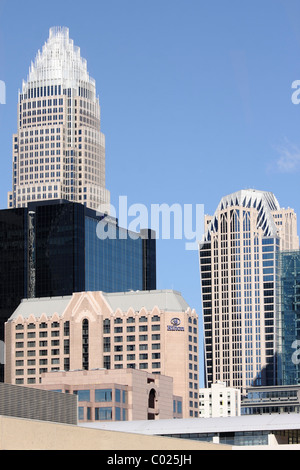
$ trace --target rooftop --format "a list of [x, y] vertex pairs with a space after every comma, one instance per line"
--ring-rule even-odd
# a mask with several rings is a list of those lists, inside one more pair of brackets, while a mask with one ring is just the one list
[[264, 236], [268, 237], [277, 235], [277, 229], [272, 214], [273, 211], [279, 211], [280, 207], [279, 203], [274, 194], [270, 192], [252, 189], [245, 190], [241, 190], [223, 197], [220, 202], [213, 218], [204, 237], [204, 241], [209, 241], [211, 238], [211, 232], [218, 232], [218, 220], [219, 212], [231, 207], [232, 208], [253, 208], [257, 210], [257, 228], [261, 228], [264, 232]]
[[81, 53], [80, 48], [75, 46], [73, 41], [69, 38], [69, 29], [65, 27], [52, 27], [49, 31], [49, 38], [45, 43], [41, 51], [39, 50], [34, 61], [30, 67], [27, 82], [23, 81], [23, 93], [26, 93], [28, 86], [32, 83], [39, 86], [58, 84], [63, 85], [67, 88], [77, 87], [83, 82], [88, 83], [95, 88], [95, 81], [89, 75], [87, 68], [87, 61], [81, 57]]
[[[131, 307], [135, 311], [140, 311], [143, 307], [148, 311], [152, 311], [157, 306], [160, 310], [180, 313], [185, 312], [190, 308], [180, 293], [172, 290], [161, 290], [157, 291], [136, 291], [116, 293], [100, 293], [105, 299], [110, 308], [112, 313], [119, 309], [126, 313]], [[14, 321], [20, 316], [26, 319], [32, 315], [37, 318], [46, 315], [49, 319], [55, 314], [61, 317], [67, 308], [73, 297], [68, 296], [64, 297], [24, 299], [8, 321]]]
[[205, 418], [177, 420], [142, 421], [103, 423], [105, 422], [83, 424], [82, 426], [106, 430], [115, 431], [138, 434], [155, 435], [194, 434], [204, 434], [244, 432], [267, 431], [300, 430], [300, 414], [273, 414], [271, 415], [262, 415], [222, 418]]

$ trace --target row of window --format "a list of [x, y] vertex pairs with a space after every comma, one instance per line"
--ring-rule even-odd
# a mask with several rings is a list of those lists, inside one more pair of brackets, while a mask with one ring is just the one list
[[[136, 327], [134, 326], [130, 326], [126, 328], [127, 333], [135, 333], [136, 329]], [[116, 327], [114, 328], [114, 332], [115, 334], [119, 333], [123, 333], [123, 327]], [[139, 326], [139, 332], [148, 332], [148, 326], [144, 326]], [[160, 325], [152, 325], [151, 331], [160, 331]]]
[[[125, 342], [125, 337], [121, 336], [115, 336], [113, 339], [115, 343], [121, 343]], [[149, 335], [139, 335], [139, 340], [140, 342], [144, 342], [149, 340]], [[160, 334], [152, 334], [151, 337], [152, 341], [160, 341], [161, 337]], [[127, 336], [126, 341], [129, 342], [133, 342], [137, 341], [137, 340], [135, 335], [129, 335], [131, 336]]]
[[[115, 389], [116, 390], [108, 389], [97, 389], [92, 392], [94, 395], [94, 401], [98, 403], [101, 402], [113, 402], [127, 404], [127, 393], [125, 390]], [[78, 396], [78, 402], [91, 402], [91, 390], [75, 390], [73, 393]]]
[[[88, 421], [93, 421], [92, 414], [94, 410], [94, 421], [112, 421], [114, 418], [114, 421], [128, 421], [128, 413], [126, 408], [115, 407], [114, 409], [111, 407], [103, 407], [99, 408], [97, 407], [92, 410], [92, 407], [87, 407], [85, 416], [85, 407], [78, 407], [78, 420], [81, 421], [87, 420]], [[113, 409], [114, 413], [115, 416], [113, 416]]]

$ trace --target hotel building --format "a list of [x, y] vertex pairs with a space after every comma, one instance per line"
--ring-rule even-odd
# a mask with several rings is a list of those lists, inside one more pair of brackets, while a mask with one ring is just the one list
[[35, 60], [31, 65], [27, 80], [23, 82], [18, 102], [18, 131], [13, 137], [13, 184], [12, 191], [8, 193], [8, 208], [25, 207], [31, 201], [62, 199], [81, 203], [92, 209], [98, 209], [100, 205], [110, 205], [110, 195], [105, 186], [105, 137], [100, 130], [100, 106], [96, 91], [96, 82], [89, 76], [86, 60], [81, 57], [80, 50], [69, 37], [68, 28], [50, 28], [49, 37], [42, 50], [38, 52]]
[[214, 383], [221, 381], [231, 387], [243, 389], [251, 386], [270, 385], [276, 384], [276, 333], [277, 285], [278, 268], [276, 258], [280, 250], [299, 249], [299, 240], [297, 233], [297, 219], [293, 209], [282, 209], [273, 193], [254, 190], [243, 190], [223, 197], [213, 217], [206, 217], [206, 231], [203, 241], [200, 245], [200, 262], [202, 293], [205, 349], [205, 370], [206, 386], [210, 387]]
[[110, 370], [139, 369], [155, 375], [162, 375], [173, 378], [173, 394], [178, 397], [182, 397], [182, 418], [198, 417], [199, 400], [198, 339], [198, 318], [196, 312], [191, 309], [179, 293], [172, 291], [145, 291], [143, 292], [113, 293], [91, 292], [76, 293], [68, 297], [24, 300], [5, 325], [6, 353], [5, 382], [27, 386], [41, 384], [42, 374], [62, 371], [104, 369]]

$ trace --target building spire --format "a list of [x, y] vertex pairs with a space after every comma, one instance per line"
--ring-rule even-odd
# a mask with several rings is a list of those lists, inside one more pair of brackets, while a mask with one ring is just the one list
[[26, 83], [24, 80], [22, 94], [26, 93], [28, 88], [33, 82], [39, 86], [49, 85], [50, 80], [52, 84], [54, 80], [58, 82], [65, 88], [75, 88], [80, 86], [80, 82], [87, 82], [93, 89], [94, 94], [96, 97], [95, 82], [89, 75], [87, 68], [87, 61], [81, 57], [81, 53], [80, 48], [75, 46], [73, 41], [69, 36], [69, 29], [66, 27], [52, 27], [49, 31], [49, 37], [42, 49], [38, 51], [35, 59], [31, 64]]

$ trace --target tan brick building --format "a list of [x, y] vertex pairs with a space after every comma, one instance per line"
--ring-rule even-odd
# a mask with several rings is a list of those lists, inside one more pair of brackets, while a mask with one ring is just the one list
[[173, 395], [173, 379], [164, 375], [150, 374], [145, 371], [133, 369], [103, 370], [89, 370], [61, 372], [50, 372], [42, 375], [40, 385], [33, 385], [34, 388], [50, 391], [55, 391], [60, 393], [78, 395], [78, 422], [114, 421], [128, 421], [182, 418], [182, 398]]
[[198, 359], [198, 318], [196, 312], [191, 309], [179, 293], [174, 291], [150, 291], [106, 294], [101, 292], [91, 292], [77, 293], [69, 297], [24, 300], [6, 324], [6, 356], [5, 379], [7, 383], [23, 385], [39, 385], [43, 373], [60, 371], [104, 369], [112, 370], [139, 369], [152, 374], [163, 375], [173, 378], [173, 394], [183, 399], [182, 413], [184, 418], [198, 417], [198, 394], [199, 382]]

